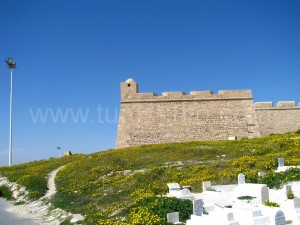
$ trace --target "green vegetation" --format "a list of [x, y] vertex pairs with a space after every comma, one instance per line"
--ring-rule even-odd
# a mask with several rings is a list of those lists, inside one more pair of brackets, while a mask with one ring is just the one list
[[5, 185], [1, 186], [0, 187], [0, 197], [4, 198], [8, 200], [14, 200], [13, 194], [11, 190]]
[[287, 194], [287, 198], [290, 199], [294, 199], [295, 197], [294, 192], [293, 194], [292, 190], [289, 190]]
[[[191, 185], [194, 192], [200, 192], [202, 187], [202, 181], [210, 180], [214, 184], [224, 184], [237, 183], [237, 176], [240, 172], [245, 174], [247, 182], [259, 183], [265, 183], [272, 188], [278, 188], [289, 181], [300, 180], [300, 169], [292, 169], [282, 173], [274, 174], [274, 170], [277, 166], [277, 158], [284, 158], [286, 165], [300, 165], [300, 132], [281, 135], [272, 135], [268, 137], [253, 139], [245, 139], [233, 141], [197, 141], [182, 143], [159, 144], [104, 151], [86, 156], [82, 155], [77, 155], [60, 159], [53, 159], [40, 161], [14, 166], [10, 168], [4, 167], [0, 168], [0, 173], [12, 180], [27, 187], [32, 197], [37, 198], [43, 195], [46, 190], [44, 185], [47, 174], [61, 165], [66, 166], [58, 172], [56, 179], [57, 193], [51, 200], [54, 206], [62, 208], [73, 213], [80, 213], [85, 216], [85, 224], [101, 224], [105, 225], [114, 224], [122, 225], [137, 224], [165, 224], [166, 220], [164, 206], [172, 212], [174, 204], [179, 206], [178, 211], [181, 216], [189, 212], [189, 207], [182, 199], [175, 203], [164, 198], [157, 198], [168, 193], [167, 183], [176, 182], [182, 185]], [[266, 176], [260, 180], [257, 176], [258, 171], [266, 171]], [[33, 189], [37, 182], [40, 188]], [[186, 218], [181, 218], [183, 222]], [[165, 204], [169, 204], [167, 208]]]
[[251, 200], [257, 197], [249, 196], [241, 196], [237, 198], [240, 200]]
[[[292, 181], [299, 180], [300, 180], [300, 169], [296, 168], [290, 168], [290, 169], [284, 172], [277, 173], [273, 172], [274, 171], [267, 173], [265, 177], [260, 180], [259, 183], [267, 184], [268, 187], [271, 188], [279, 189], [280, 188], [285, 184], [286, 184]], [[299, 165], [299, 164], [300, 163], [296, 164]]]
[[273, 207], [280, 207], [280, 205], [278, 203], [267, 200], [263, 203], [263, 204], [272, 208]]
[[47, 176], [50, 172], [54, 170], [60, 166], [64, 165], [67, 163], [81, 159], [87, 156], [83, 155], [76, 155], [72, 157], [67, 157], [45, 160], [31, 162], [13, 166], [11, 167], [0, 167], [1, 174], [7, 177], [11, 182], [15, 182], [21, 185], [26, 187], [27, 191], [29, 191], [29, 197], [32, 199], [37, 199], [41, 197], [46, 193], [47, 189]]

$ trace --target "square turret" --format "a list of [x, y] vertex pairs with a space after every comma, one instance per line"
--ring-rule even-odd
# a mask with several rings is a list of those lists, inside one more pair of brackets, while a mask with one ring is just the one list
[[128, 79], [124, 82], [121, 83], [121, 100], [127, 99], [131, 99], [132, 97], [138, 93], [138, 84], [132, 79], [130, 78]]

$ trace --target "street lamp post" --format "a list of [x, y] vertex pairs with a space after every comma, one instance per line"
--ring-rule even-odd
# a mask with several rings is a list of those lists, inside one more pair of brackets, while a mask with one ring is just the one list
[[59, 152], [59, 159], [60, 157], [60, 151], [61, 147], [58, 146], [57, 148]]
[[9, 166], [13, 165], [12, 164], [12, 109], [13, 91], [13, 69], [16, 68], [16, 62], [12, 59], [14, 58], [8, 58], [6, 61], [7, 64], [9, 69], [11, 70], [10, 73], [10, 125], [9, 142]]

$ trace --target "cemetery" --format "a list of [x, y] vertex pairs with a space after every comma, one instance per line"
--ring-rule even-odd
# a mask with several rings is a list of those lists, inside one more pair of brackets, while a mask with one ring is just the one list
[[[186, 188], [180, 188], [179, 184], [175, 183], [168, 183], [169, 192], [166, 196], [184, 199], [190, 199], [193, 203], [193, 213], [185, 224], [189, 225], [213, 224], [224, 225], [283, 225], [287, 224], [300, 225], [300, 198], [296, 198], [300, 195], [300, 182], [291, 182], [280, 189], [269, 189], [266, 184], [246, 183], [245, 175], [240, 173], [237, 178], [237, 184], [227, 185], [212, 185], [210, 181], [203, 181], [202, 185], [203, 193], [194, 193]], [[174, 224], [184, 224], [179, 221], [179, 212], [175, 212], [167, 214], [167, 221]], [[290, 168], [300, 168], [297, 166], [284, 166], [284, 158], [278, 158], [278, 167], [276, 172], [284, 171]], [[264, 172], [259, 172], [258, 176], [264, 176]]]

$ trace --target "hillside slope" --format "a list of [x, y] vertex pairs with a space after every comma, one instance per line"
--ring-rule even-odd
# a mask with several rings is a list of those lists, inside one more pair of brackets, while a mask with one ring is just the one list
[[[190, 204], [185, 202], [179, 203], [166, 200], [159, 200], [154, 196], [163, 195], [167, 192], [167, 183], [176, 182], [182, 185], [192, 185], [193, 191], [200, 192], [202, 181], [209, 180], [214, 184], [223, 184], [236, 183], [236, 178], [239, 173], [244, 173], [248, 182], [257, 182], [257, 172], [264, 171], [269, 173], [266, 179], [275, 180], [273, 171], [277, 166], [277, 157], [284, 157], [286, 165], [300, 165], [300, 131], [282, 135], [272, 135], [268, 137], [253, 139], [245, 139], [234, 141], [200, 141], [152, 145], [104, 151], [88, 155], [77, 155], [66, 158], [44, 160], [10, 167], [0, 167], [0, 173], [11, 180], [26, 186], [29, 191], [34, 186], [40, 187], [33, 190], [31, 198], [38, 198], [44, 194], [47, 189], [44, 185], [45, 175], [61, 165], [66, 166], [58, 172], [56, 179], [57, 192], [51, 201], [55, 207], [59, 207], [74, 213], [82, 213], [85, 217], [84, 224], [142, 224], [140, 217], [154, 224], [165, 224], [163, 216], [167, 211], [162, 212], [164, 208], [187, 207], [183, 210], [190, 210]], [[150, 210], [148, 206], [154, 206], [161, 211]]]

